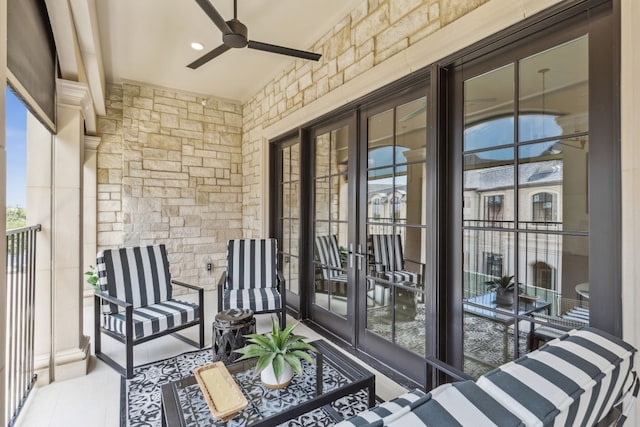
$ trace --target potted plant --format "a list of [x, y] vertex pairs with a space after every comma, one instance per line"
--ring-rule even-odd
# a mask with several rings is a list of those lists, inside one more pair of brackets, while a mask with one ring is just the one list
[[506, 276], [497, 277], [484, 283], [492, 290], [495, 290], [496, 294], [496, 305], [512, 306], [514, 301], [514, 291], [516, 284], [513, 279], [514, 277], [513, 275], [509, 276], [505, 275]]
[[90, 264], [89, 269], [89, 270], [84, 273], [87, 277], [86, 279], [87, 283], [93, 287], [95, 292], [99, 292], [100, 290], [99, 279], [96, 268]]
[[301, 359], [311, 363], [312, 359], [307, 351], [317, 351], [313, 346], [303, 341], [304, 336], [292, 334], [293, 329], [297, 326], [297, 323], [291, 324], [282, 331], [276, 319], [272, 319], [272, 332], [264, 335], [258, 334], [245, 335], [249, 344], [235, 351], [243, 355], [237, 360], [249, 359], [257, 357], [255, 371], [256, 375], [260, 373], [262, 382], [270, 389], [278, 389], [286, 387], [290, 382], [294, 372], [300, 375], [302, 372]]

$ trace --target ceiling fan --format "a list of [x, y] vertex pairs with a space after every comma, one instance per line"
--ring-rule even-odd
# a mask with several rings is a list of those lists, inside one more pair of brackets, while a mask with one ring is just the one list
[[213, 59], [232, 48], [242, 48], [247, 47], [253, 49], [317, 61], [320, 59], [321, 55], [311, 52], [294, 49], [252, 40], [248, 40], [248, 30], [246, 26], [237, 19], [237, 0], [234, 0], [234, 18], [226, 22], [214, 7], [209, 0], [195, 0], [207, 15], [220, 30], [222, 33], [223, 44], [217, 47], [212, 50], [188, 65], [189, 68], [195, 69]]

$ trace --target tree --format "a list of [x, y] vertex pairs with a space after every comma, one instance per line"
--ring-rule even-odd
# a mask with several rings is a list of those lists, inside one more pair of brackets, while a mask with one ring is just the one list
[[18, 228], [24, 227], [26, 224], [26, 212], [24, 208], [18, 207], [8, 207], [6, 214], [6, 227], [8, 230]]

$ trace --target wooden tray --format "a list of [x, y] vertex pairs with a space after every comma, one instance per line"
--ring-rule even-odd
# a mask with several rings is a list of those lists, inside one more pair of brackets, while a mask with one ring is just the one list
[[214, 417], [219, 418], [226, 421], [232, 418], [240, 411], [247, 407], [248, 403], [246, 399], [233, 378], [229, 373], [223, 362], [219, 361], [193, 369], [194, 375], [201, 389], [209, 407]]

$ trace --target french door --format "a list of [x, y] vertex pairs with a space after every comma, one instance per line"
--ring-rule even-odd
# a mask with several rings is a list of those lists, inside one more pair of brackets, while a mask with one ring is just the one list
[[360, 138], [361, 195], [359, 199], [358, 248], [363, 255], [361, 263], [367, 265], [358, 270], [360, 297], [358, 301], [358, 341], [360, 349], [418, 380], [424, 370], [426, 318], [425, 282], [428, 275], [426, 243], [430, 219], [427, 213], [427, 152], [426, 147], [427, 101], [425, 85], [361, 111]]
[[421, 372], [425, 353], [425, 300], [424, 293], [428, 262], [426, 252], [427, 224], [426, 181], [426, 90], [424, 85], [359, 111], [352, 116], [315, 129], [311, 132], [313, 212], [313, 286], [310, 312], [312, 320], [361, 349], [392, 365], [401, 371]]
[[348, 117], [314, 129], [311, 134], [312, 156], [311, 180], [312, 194], [313, 278], [310, 296], [310, 316], [313, 321], [321, 325], [350, 343], [355, 344], [356, 270], [354, 243], [356, 239], [357, 209], [357, 163], [352, 160], [357, 158], [355, 116]]

